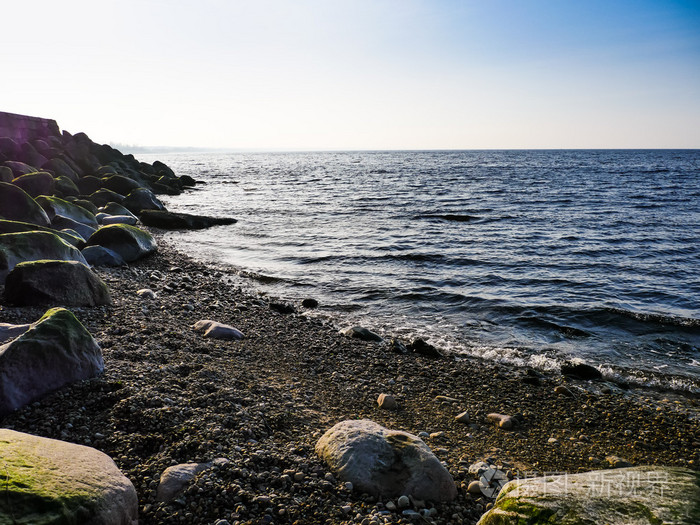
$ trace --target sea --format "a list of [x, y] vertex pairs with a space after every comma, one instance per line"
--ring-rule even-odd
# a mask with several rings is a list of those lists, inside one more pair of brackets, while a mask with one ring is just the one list
[[195, 258], [227, 268], [259, 292], [298, 304], [304, 297], [319, 300], [319, 308], [304, 314], [323, 317], [340, 327], [359, 324], [384, 336], [408, 341], [419, 336], [452, 356], [470, 356], [553, 372], [570, 359], [595, 366], [613, 381], [700, 394], [700, 150], [490, 150], [486, 151], [386, 151], [139, 154], [141, 161], [163, 160], [179, 175], [190, 175], [202, 183], [183, 194], [162, 199], [171, 211], [237, 218], [237, 224], [198, 231], [170, 232], [168, 239]]

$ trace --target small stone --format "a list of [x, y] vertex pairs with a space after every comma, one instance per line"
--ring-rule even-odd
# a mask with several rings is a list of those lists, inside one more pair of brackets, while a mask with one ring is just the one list
[[408, 518], [419, 518], [421, 517], [420, 513], [415, 511], [411, 509], [407, 509], [402, 512], [402, 515]]
[[303, 481], [305, 478], [305, 474], [302, 472], [296, 472], [294, 475], [294, 481], [297, 482]]
[[418, 437], [422, 439], [427, 439], [431, 436], [430, 435], [428, 432], [422, 431], [418, 433], [417, 436]]
[[435, 401], [443, 403], [444, 403], [452, 404], [460, 402], [456, 399], [451, 397], [440, 395], [439, 395], [435, 397]]
[[608, 465], [613, 468], [624, 468], [634, 466], [630, 462], [618, 456], [607, 456], [605, 460]]
[[341, 511], [346, 515], [349, 515], [352, 510], [352, 506], [350, 505], [345, 505], [341, 507]]
[[353, 489], [353, 485], [352, 482], [345, 482], [344, 484], [345, 490], [350, 491], [354, 490]]
[[390, 500], [385, 504], [385, 508], [389, 511], [391, 512], [395, 512], [397, 509], [397, 508], [396, 504], [392, 501]]
[[567, 387], [563, 385], [560, 385], [554, 388], [554, 392], [559, 395], [562, 395], [568, 397], [574, 397], [574, 393]]
[[482, 485], [480, 481], [473, 481], [468, 484], [467, 492], [471, 494], [481, 494], [482, 490]]
[[319, 304], [317, 300], [312, 298], [307, 298], [302, 301], [302, 307], [312, 309], [312, 308], [316, 308], [320, 305]]
[[557, 438], [551, 437], [548, 439], [548, 443], [552, 444], [557, 443], [559, 442]]
[[510, 430], [517, 426], [518, 422], [514, 417], [507, 415], [500, 414], [496, 413], [491, 413], [487, 415], [487, 420], [490, 422], [495, 423], [504, 430]]
[[398, 408], [398, 404], [395, 398], [388, 394], [380, 394], [377, 400], [379, 407], [380, 408], [388, 410], [395, 410]]
[[464, 411], [455, 417], [455, 420], [459, 422], [464, 424], [468, 424], [470, 423], [470, 419], [469, 415], [467, 411]]
[[398, 507], [403, 509], [407, 508], [410, 504], [410, 501], [408, 497], [409, 496], [403, 495], [398, 498], [397, 504], [398, 502]]
[[136, 292], [138, 296], [142, 299], [147, 300], [152, 300], [156, 299], [156, 295], [153, 291], [153, 290], [146, 288], [142, 289], [141, 289]]
[[445, 435], [444, 431], [438, 431], [440, 432], [435, 432], [430, 434], [429, 437], [431, 440], [435, 440], [444, 438], [446, 436]]

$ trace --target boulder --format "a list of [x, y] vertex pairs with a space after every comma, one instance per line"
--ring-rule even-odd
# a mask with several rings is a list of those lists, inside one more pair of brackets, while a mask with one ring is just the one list
[[21, 153], [21, 149], [17, 142], [10, 137], [0, 137], [0, 159], [3, 155], [9, 159], [17, 159], [20, 153]]
[[700, 473], [684, 469], [671, 467], [645, 466], [640, 467], [514, 480], [504, 486], [491, 510], [482, 516], [477, 525], [518, 525], [522, 523], [541, 523], [569, 525], [608, 524], [621, 524], [648, 525], [667, 524], [688, 525], [700, 523]]
[[15, 325], [7, 323], [0, 323], [0, 343], [4, 343], [9, 340], [14, 339], [24, 333], [31, 328], [31, 324], [27, 324]]
[[75, 199], [70, 201], [77, 206], [79, 206], [84, 209], [95, 215], [98, 213], [98, 208], [95, 204], [85, 199]]
[[[165, 210], [165, 206], [158, 200], [152, 191], [144, 188], [139, 188], [130, 192], [121, 203], [131, 212], [137, 215], [141, 213], [144, 210]], [[113, 199], [112, 199], [114, 202], [119, 202]]]
[[6, 302], [19, 306], [36, 306], [40, 305], [49, 306], [57, 305], [68, 306], [88, 306], [107, 305], [112, 304], [109, 291], [105, 283], [89, 268], [84, 264], [74, 261], [41, 260], [19, 263], [14, 268], [7, 276], [5, 282], [4, 298]]
[[110, 215], [130, 215], [136, 218], [136, 216], [132, 214], [129, 210], [122, 205], [115, 202], [110, 202], [104, 206], [99, 209], [99, 211]]
[[19, 161], [7, 161], [3, 164], [8, 167], [12, 170], [14, 179], [22, 175], [39, 171], [34, 167]]
[[561, 374], [571, 376], [577, 379], [586, 380], [595, 380], [602, 379], [602, 373], [595, 367], [583, 363], [570, 361], [571, 362], [566, 362], [561, 365]]
[[82, 254], [87, 262], [92, 266], [100, 267], [101, 266], [118, 267], [126, 264], [123, 258], [117, 253], [109, 249], [102, 246], [94, 245], [96, 246], [87, 246], [82, 250]]
[[35, 224], [42, 226], [50, 226], [50, 221], [46, 213], [36, 201], [22, 189], [12, 184], [0, 182], [0, 218], [9, 220], [25, 222]]
[[97, 343], [90, 334], [71, 312], [62, 308], [55, 308], [48, 311], [26, 332], [12, 341], [0, 347], [0, 417], [39, 398], [47, 393], [73, 382], [93, 377], [101, 373], [104, 365], [101, 351]]
[[110, 190], [122, 195], [127, 195], [132, 191], [142, 186], [137, 182], [123, 175], [114, 174], [113, 175], [102, 178], [102, 188]]
[[56, 178], [61, 177], [66, 177], [76, 184], [79, 180], [79, 177], [75, 170], [62, 159], [58, 158], [52, 158], [40, 167], [44, 170], [52, 172]]
[[215, 466], [224, 465], [230, 461], [224, 458], [217, 458], [211, 462], [203, 463], [189, 463], [176, 465], [169, 467], [161, 474], [156, 494], [156, 500], [164, 502], [169, 502], [176, 498], [183, 490], [189, 482], [193, 480], [198, 474]]
[[448, 471], [420, 438], [405, 432], [389, 430], [369, 420], [348, 420], [337, 424], [325, 433], [316, 444], [316, 452], [342, 480], [351, 482], [354, 488], [362, 492], [366, 492], [376, 497], [392, 497], [407, 495], [421, 500], [442, 501], [452, 501], [457, 494], [455, 483]]
[[60, 215], [56, 215], [52, 220], [51, 224], [53, 228], [58, 229], [56, 230], [68, 229], [76, 231], [79, 235], [85, 239], [89, 238], [97, 229], [67, 217]]
[[170, 177], [175, 178], [176, 176], [172, 169], [162, 162], [156, 159], [152, 165], [155, 173], [159, 173]]
[[40, 166], [47, 162], [47, 158], [39, 153], [30, 142], [23, 142], [20, 147], [21, 152], [18, 159], [30, 165], [35, 166]]
[[39, 231], [51, 233], [59, 236], [63, 240], [76, 247], [81, 247], [86, 241], [81, 237], [77, 233], [73, 234], [63, 230], [57, 230], [28, 223], [17, 221], [11, 221], [0, 219], [0, 234], [7, 233], [14, 233], [34, 231]]
[[79, 179], [76, 184], [80, 191], [82, 195], [91, 195], [100, 190], [102, 183], [101, 179], [90, 175], [88, 175]]
[[157, 249], [156, 243], [150, 233], [133, 226], [122, 224], [114, 224], [99, 228], [87, 241], [88, 246], [99, 245], [109, 249], [117, 253], [127, 262], [132, 262], [153, 252]]
[[101, 189], [89, 195], [88, 200], [95, 204], [98, 208], [103, 206], [110, 202], [122, 203], [126, 198], [122, 195], [107, 189]]
[[109, 456], [93, 448], [4, 429], [0, 429], [0, 454], [3, 466], [3, 495], [0, 499], [0, 522], [11, 524], [80, 524], [103, 525], [136, 525], [138, 521], [138, 498], [133, 484], [123, 475]]
[[76, 197], [80, 195], [80, 191], [72, 180], [63, 176], [55, 178], [55, 187], [54, 191], [64, 196], [74, 196]]
[[0, 182], [10, 183], [15, 178], [13, 173], [11, 169], [9, 167], [5, 166], [0, 166]]
[[14, 179], [12, 183], [22, 189], [31, 196], [35, 198], [40, 195], [52, 195], [54, 191], [55, 181], [53, 177], [50, 173], [43, 171], [39, 171], [22, 175]]
[[198, 332], [203, 332], [203, 337], [228, 340], [241, 340], [244, 336], [241, 332], [232, 326], [209, 320], [199, 320], [193, 326], [194, 330]]
[[439, 358], [443, 357], [442, 353], [432, 345], [428, 343], [424, 340], [420, 338], [416, 338], [408, 345], [408, 349], [420, 355], [431, 358]]
[[185, 187], [193, 187], [196, 185], [196, 181], [191, 176], [185, 175], [183, 175], [179, 177], [180, 186]]
[[[117, 170], [112, 166], [107, 165], [103, 165], [96, 171], [96, 175], [97, 175], [104, 178], [105, 177], [109, 175], [115, 175], [117, 174]], [[116, 191], [118, 190], [113, 190]]]
[[380, 342], [384, 340], [377, 334], [365, 328], [358, 326], [353, 326], [341, 330], [341, 334], [345, 335], [347, 337], [359, 339], [366, 341]]
[[130, 214], [128, 215], [105, 215], [102, 219], [101, 223], [104, 225], [117, 224], [121, 224], [136, 225], [137, 219]]
[[49, 217], [53, 219], [56, 216], [64, 217], [87, 226], [94, 230], [99, 226], [95, 217], [92, 213], [81, 206], [55, 196], [40, 196], [35, 200], [46, 212]]
[[238, 220], [231, 218], [221, 218], [170, 212], [165, 210], [143, 210], [140, 214], [140, 218], [144, 225], [170, 230], [177, 229], [202, 229], [217, 225], [226, 225], [235, 224]]
[[54, 233], [35, 231], [28, 232], [0, 234], [0, 282], [4, 282], [5, 276], [20, 262], [48, 259], [55, 260], [76, 261], [87, 264], [80, 251]]

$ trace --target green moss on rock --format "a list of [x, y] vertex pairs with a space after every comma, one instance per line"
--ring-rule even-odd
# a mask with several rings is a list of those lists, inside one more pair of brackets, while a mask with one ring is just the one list
[[481, 518], [478, 525], [532, 525], [536, 524], [593, 525], [608, 523], [633, 523], [637, 525], [658, 525], [665, 524], [688, 525], [700, 523], [700, 475], [687, 469], [644, 466], [640, 467], [589, 472], [580, 474], [555, 476], [514, 481], [506, 485], [497, 499], [493, 508]]
[[2, 461], [2, 496], [0, 500], [0, 525], [78, 525], [84, 523], [133, 523], [137, 517], [136, 496], [133, 486], [119, 471], [110, 458], [95, 449], [7, 430], [0, 428], [0, 457]]

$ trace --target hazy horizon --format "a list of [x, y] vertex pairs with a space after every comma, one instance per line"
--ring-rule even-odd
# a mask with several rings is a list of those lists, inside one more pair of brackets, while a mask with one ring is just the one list
[[40, 1], [5, 5], [0, 64], [6, 73], [0, 110], [54, 119], [68, 132], [84, 131], [97, 142], [139, 146], [249, 151], [330, 151], [522, 149], [700, 149], [700, 3], [681, 1], [558, 2], [551, 0], [477, 2], [452, 0], [262, 1], [185, 0], [105, 1], [68, 0], [61, 3]]

